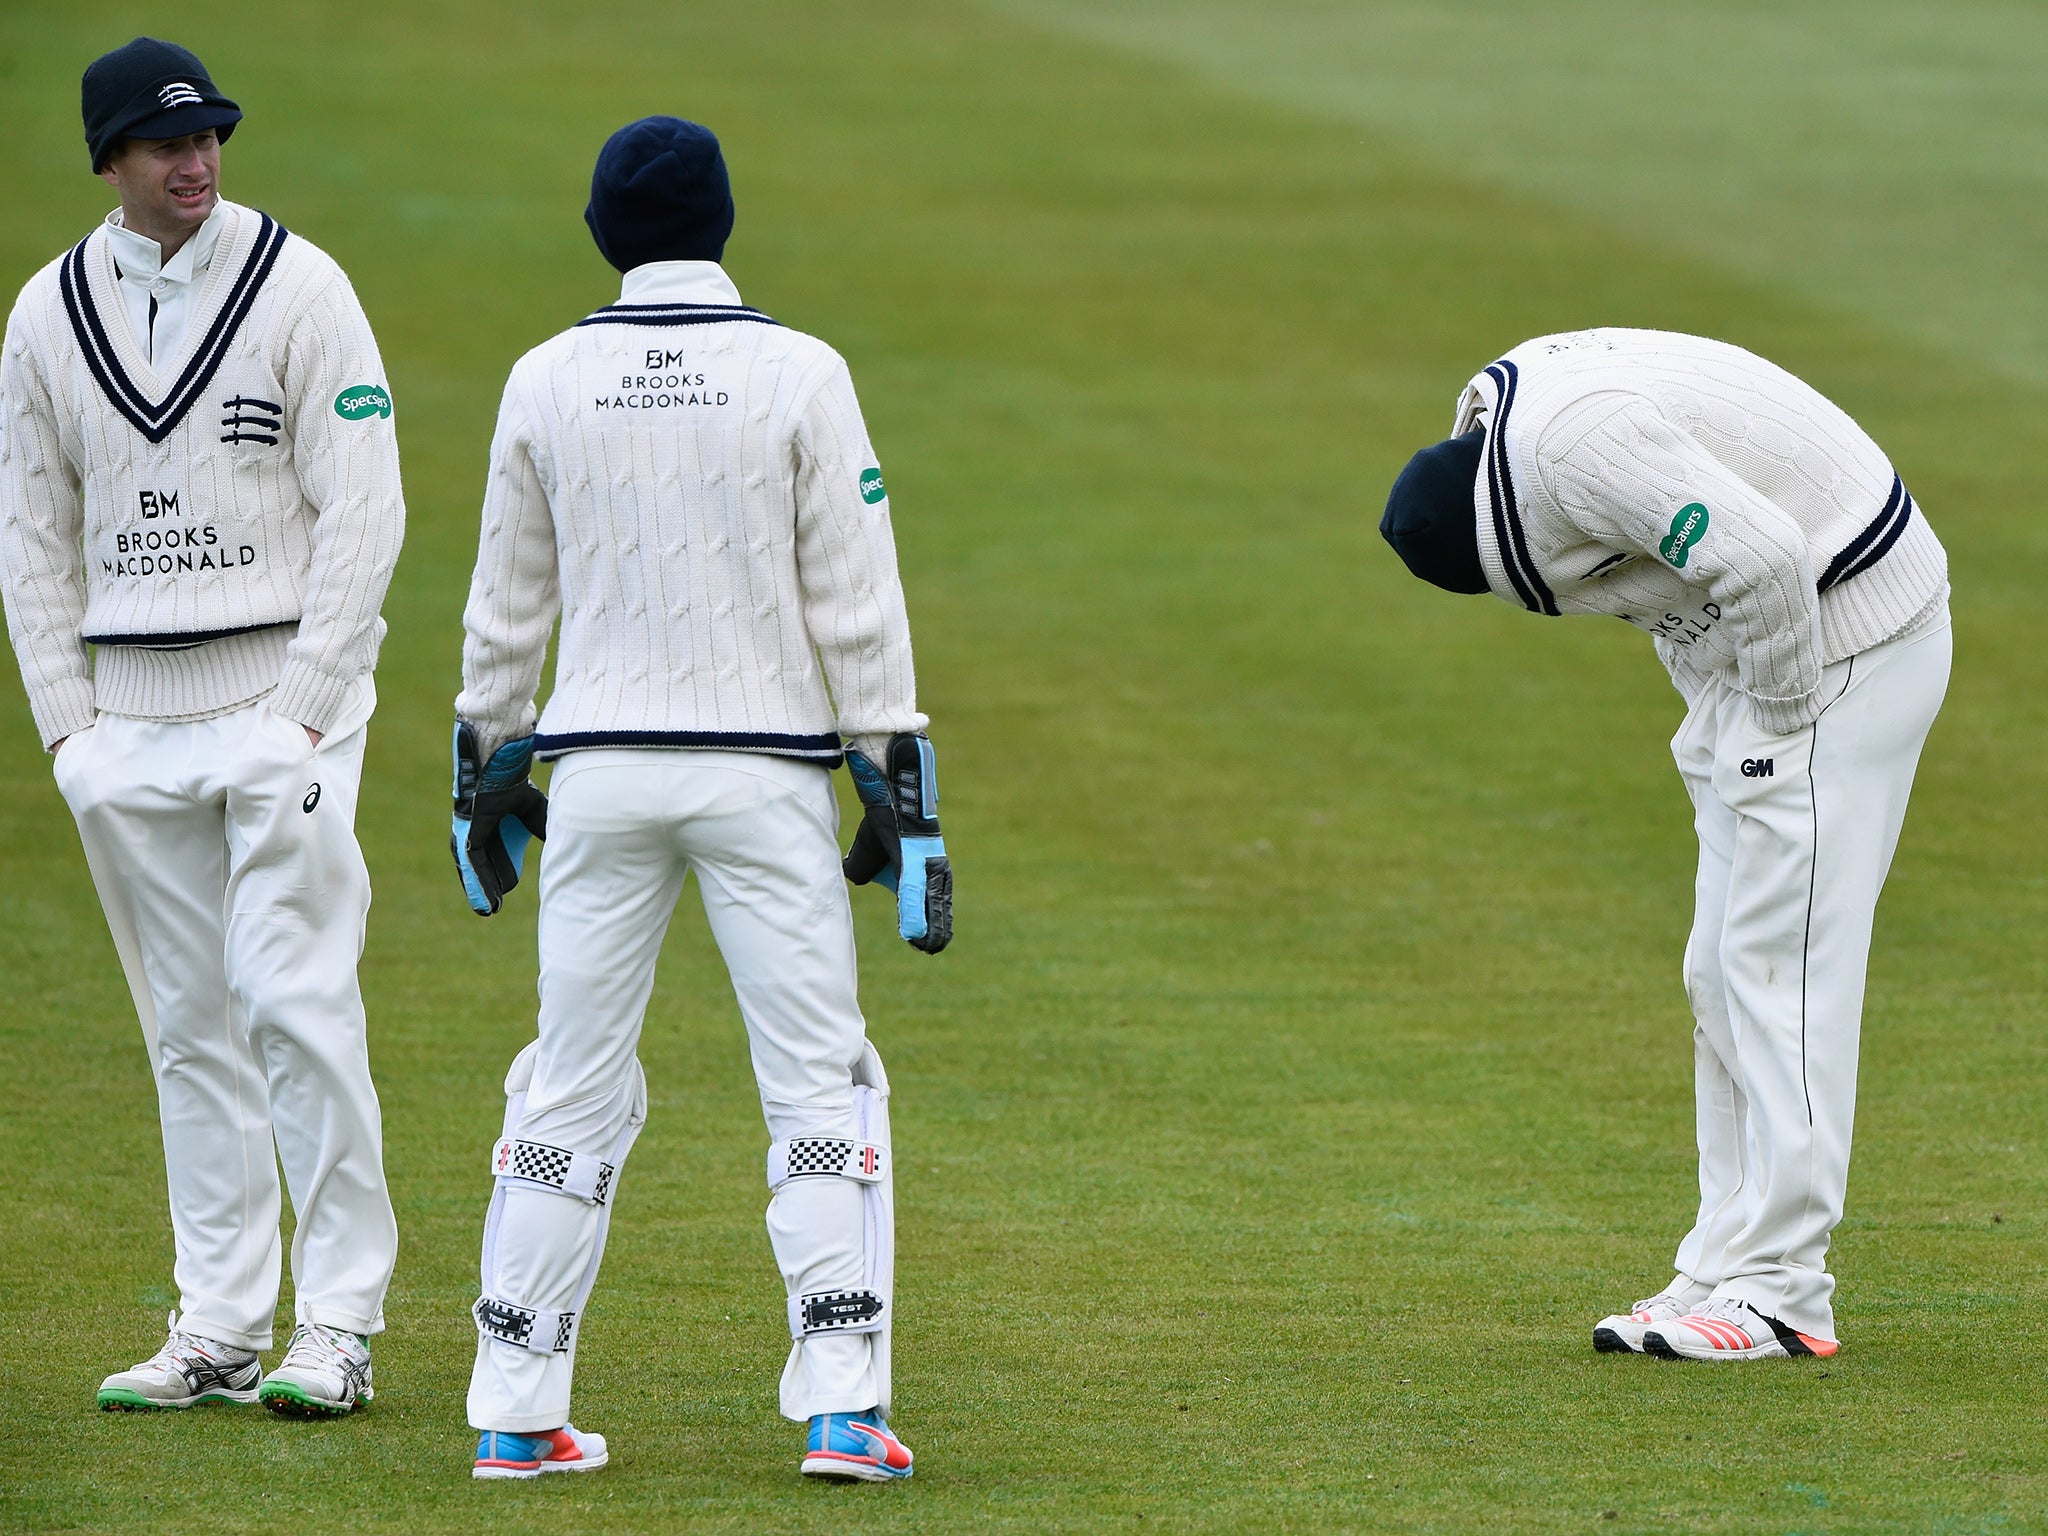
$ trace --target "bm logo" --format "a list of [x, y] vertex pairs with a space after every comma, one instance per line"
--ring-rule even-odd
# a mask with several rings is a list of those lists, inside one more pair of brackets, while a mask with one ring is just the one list
[[1775, 776], [1774, 758], [1744, 759], [1740, 766], [1740, 771], [1745, 778], [1766, 778]]

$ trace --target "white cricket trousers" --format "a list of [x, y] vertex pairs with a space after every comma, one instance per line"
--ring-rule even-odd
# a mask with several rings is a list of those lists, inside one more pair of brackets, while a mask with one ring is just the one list
[[1856, 1092], [1861, 1016], [1874, 912], [1898, 839], [1922, 745], [1945, 696], [1953, 638], [1946, 608], [1916, 629], [1823, 670], [1824, 709], [1812, 726], [1782, 737], [1758, 728], [1741, 693], [1718, 680], [1694, 701], [1672, 747], [1694, 806], [1699, 848], [1695, 918], [1685, 957], [1685, 978], [1694, 1016], [1700, 1215], [1675, 1257], [1679, 1275], [1819, 1339], [1836, 1338], [1826, 1251], [1844, 1208]]
[[[696, 873], [705, 913], [739, 1001], [769, 1137], [857, 1137], [854, 1073], [871, 1054], [857, 1000], [856, 954], [830, 772], [818, 765], [750, 753], [662, 749], [596, 749], [568, 753], [554, 768], [540, 881], [538, 1041], [513, 1064], [505, 1141], [620, 1165], [645, 1114], [646, 1092], [635, 1053], [663, 939], [688, 874]], [[593, 1285], [612, 1206], [501, 1179], [493, 1196], [484, 1245], [483, 1287], [539, 1321], [531, 1349], [480, 1329], [467, 1408], [472, 1427], [525, 1433], [567, 1423], [580, 1314]], [[793, 1178], [776, 1191], [767, 1215], [771, 1242], [790, 1296], [859, 1288], [878, 1239], [863, 1186], [843, 1177]], [[782, 1376], [780, 1408], [789, 1418], [871, 1409], [887, 1399], [886, 1332], [802, 1336]]]
[[382, 1166], [380, 1111], [368, 1066], [364, 1009], [357, 978], [371, 890], [353, 827], [373, 687], [366, 677], [334, 731], [315, 748], [302, 726], [273, 714], [266, 701], [202, 722], [157, 722], [104, 714], [61, 746], [52, 770], [72, 813], [135, 1002], [157, 1087], [183, 1329], [247, 1349], [270, 1348], [280, 1281], [280, 1162], [297, 1217], [292, 1259], [296, 1319], [366, 1334], [378, 1332], [398, 1239]]

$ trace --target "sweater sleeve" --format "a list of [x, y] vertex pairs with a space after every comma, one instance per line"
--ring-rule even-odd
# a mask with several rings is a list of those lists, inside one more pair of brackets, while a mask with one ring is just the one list
[[0, 348], [0, 593], [4, 593], [8, 627], [36, 727], [46, 748], [95, 722], [94, 697], [82, 627], [87, 602], [82, 546], [83, 504], [80, 478], [62, 450], [52, 398], [35, 362], [26, 313], [17, 307]]
[[1819, 599], [1808, 541], [1795, 521], [1725, 467], [1641, 396], [1606, 392], [1555, 419], [1536, 448], [1536, 463], [1546, 491], [1574, 523], [1591, 537], [1662, 560], [1719, 606], [1736, 655], [1739, 681], [1760, 727], [1787, 734], [1809, 723], [1817, 712], [1821, 666]]
[[373, 668], [383, 631], [380, 611], [403, 540], [405, 515], [396, 435], [387, 383], [372, 330], [350, 285], [337, 268], [288, 331], [285, 388], [296, 470], [305, 496], [315, 510], [311, 558], [298, 633], [290, 644], [272, 707], [278, 714], [318, 731], [329, 729], [358, 678]]
[[491, 449], [477, 561], [464, 614], [463, 687], [456, 701], [456, 716], [476, 727], [486, 759], [500, 745], [533, 732], [536, 720], [535, 697], [560, 602], [558, 556], [551, 505], [535, 460], [533, 419], [522, 398], [516, 370], [505, 391]]
[[799, 415], [796, 438], [797, 558], [807, 632], [817, 650], [835, 706], [839, 731], [873, 758], [888, 734], [923, 730], [928, 718], [917, 710], [910, 633], [885, 489], [847, 368], [837, 356]]

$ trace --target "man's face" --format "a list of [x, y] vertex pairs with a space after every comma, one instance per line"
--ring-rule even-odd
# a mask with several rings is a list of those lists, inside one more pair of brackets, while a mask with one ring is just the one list
[[210, 216], [217, 204], [220, 146], [216, 131], [209, 129], [179, 138], [164, 140], [125, 138], [100, 174], [119, 193], [126, 226], [163, 243], [180, 244]]

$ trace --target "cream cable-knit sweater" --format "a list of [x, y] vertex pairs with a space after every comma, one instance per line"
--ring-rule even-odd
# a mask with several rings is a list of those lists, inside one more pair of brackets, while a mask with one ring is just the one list
[[561, 614], [555, 684], [538, 723], [537, 751], [545, 758], [592, 746], [694, 747], [754, 751], [836, 764], [844, 734], [877, 758], [888, 733], [919, 730], [909, 630], [885, 490], [845, 363], [828, 345], [744, 306], [720, 266], [706, 262], [660, 262], [627, 274], [620, 301], [534, 349], [514, 366], [502, 400], [485, 495], [479, 556], [465, 616], [464, 683], [455, 711], [478, 728], [485, 750], [536, 729], [535, 699], [549, 634]]
[[223, 225], [179, 350], [152, 370], [126, 321], [104, 227], [28, 281], [11, 315], [0, 355], [0, 589], [36, 725], [46, 745], [91, 724], [96, 710], [161, 720], [210, 718], [269, 694], [278, 714], [324, 732], [374, 664], [385, 627], [378, 613], [402, 542], [404, 511], [390, 398], [375, 340], [347, 278], [327, 255], [253, 210], [225, 203]]
[[1709, 676], [1729, 672], [1764, 728], [1783, 733], [1805, 726], [1818, 711], [1820, 669], [1902, 633], [1930, 615], [1948, 594], [1946, 553], [1879, 448], [1845, 412], [1785, 370], [1732, 345], [1676, 333], [1602, 328], [1530, 340], [1481, 373], [1461, 394], [1453, 434], [1484, 426], [1487, 437], [1475, 494], [1482, 562], [1494, 593], [1533, 612], [1614, 614], [1649, 632], [1681, 692], [1691, 699]]

